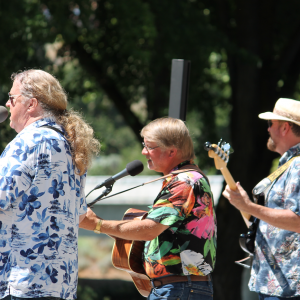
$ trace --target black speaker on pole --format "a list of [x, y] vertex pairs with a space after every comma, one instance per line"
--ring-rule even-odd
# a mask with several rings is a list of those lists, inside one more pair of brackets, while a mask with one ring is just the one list
[[189, 83], [190, 69], [190, 61], [181, 59], [172, 59], [171, 78], [170, 88], [169, 107], [169, 117], [177, 118], [186, 121], [186, 116], [187, 104]]

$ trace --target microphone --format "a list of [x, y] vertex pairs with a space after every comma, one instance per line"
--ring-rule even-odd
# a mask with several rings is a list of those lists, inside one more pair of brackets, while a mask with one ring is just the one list
[[137, 160], [134, 160], [126, 165], [126, 168], [122, 171], [114, 175], [107, 179], [103, 182], [95, 187], [92, 191], [87, 194], [86, 197], [93, 191], [100, 188], [104, 186], [106, 187], [110, 186], [116, 182], [114, 181], [116, 181], [126, 176], [131, 175], [129, 176], [134, 176], [142, 172], [144, 168], [144, 167], [141, 161]]
[[8, 116], [8, 111], [4, 106], [0, 106], [0, 123], [4, 122]]

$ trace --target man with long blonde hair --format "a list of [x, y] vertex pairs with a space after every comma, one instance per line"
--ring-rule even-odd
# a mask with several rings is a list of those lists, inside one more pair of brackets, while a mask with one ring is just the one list
[[77, 243], [79, 222], [86, 216], [86, 204], [84, 190], [87, 169], [89, 165], [93, 154], [97, 153], [100, 145], [98, 141], [94, 139], [92, 128], [84, 122], [80, 115], [67, 108], [67, 96], [57, 79], [48, 73], [41, 70], [26, 70], [12, 75], [13, 85], [9, 93], [9, 98], [6, 105], [10, 110], [10, 125], [18, 134], [6, 147], [0, 158], [1, 171], [0, 184], [0, 206], [1, 210], [0, 225], [0, 299], [10, 300], [29, 299], [75, 299], [77, 290], [78, 258]]

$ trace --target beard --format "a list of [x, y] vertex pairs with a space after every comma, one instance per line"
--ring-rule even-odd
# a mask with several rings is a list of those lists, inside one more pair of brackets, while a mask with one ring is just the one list
[[267, 148], [271, 151], [275, 152], [276, 150], [276, 144], [272, 138], [270, 136], [267, 143]]

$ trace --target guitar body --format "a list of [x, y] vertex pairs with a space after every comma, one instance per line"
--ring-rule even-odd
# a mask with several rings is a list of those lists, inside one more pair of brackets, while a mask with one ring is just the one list
[[[145, 273], [143, 266], [143, 262], [142, 257], [144, 249], [144, 241], [133, 241], [116, 238], [115, 241], [112, 252], [112, 264], [117, 268], [121, 270], [127, 271], [130, 275], [136, 287], [142, 296], [147, 297], [151, 290], [151, 285], [149, 277]], [[132, 208], [131, 208], [126, 211], [124, 215], [123, 220], [143, 220], [147, 215], [148, 212]]]
[[[240, 234], [239, 241], [240, 247], [246, 252], [250, 254], [250, 256], [253, 255], [255, 247], [255, 239], [257, 230], [259, 223], [259, 219], [255, 218], [254, 217], [253, 221], [246, 234]], [[256, 195], [255, 198], [255, 203], [263, 206], [265, 198], [264, 193], [259, 194], [261, 195]]]

